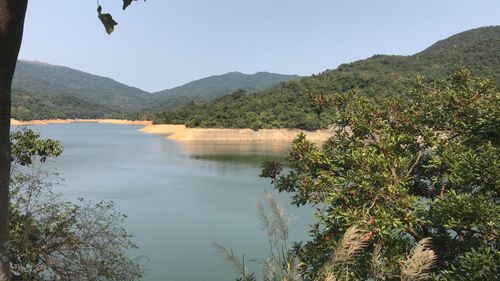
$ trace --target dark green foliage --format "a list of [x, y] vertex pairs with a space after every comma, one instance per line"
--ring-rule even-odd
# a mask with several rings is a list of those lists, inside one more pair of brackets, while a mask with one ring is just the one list
[[[89, 111], [91, 116], [97, 113], [101, 116], [118, 111], [129, 114], [140, 111], [147, 106], [154, 95], [136, 88], [125, 85], [108, 78], [93, 75], [80, 71], [65, 67], [36, 62], [24, 61], [18, 61], [13, 83], [14, 99], [17, 92], [31, 93], [34, 95], [42, 94], [43, 98], [47, 97], [53, 99], [61, 101], [57, 106], [73, 103], [77, 111], [84, 112]], [[57, 112], [59, 108], [52, 108], [51, 104], [48, 110], [52, 112]], [[27, 107], [33, 106], [28, 104], [21, 105]], [[95, 106], [95, 110], [90, 109]], [[82, 102], [86, 104], [77, 104]]]
[[471, 280], [478, 281], [485, 281], [498, 280], [500, 273], [500, 251], [485, 247], [486, 248], [474, 249], [464, 254], [456, 265], [452, 265], [451, 269], [445, 271], [440, 275], [435, 278], [441, 281], [467, 281]]
[[[154, 123], [186, 124], [189, 127], [208, 127], [231, 128], [248, 128], [257, 129], [283, 127], [300, 128], [312, 130], [325, 126], [331, 122], [331, 118], [323, 114], [321, 122], [318, 120], [317, 115], [309, 105], [310, 101], [309, 97], [298, 93], [287, 97], [287, 94], [282, 92], [283, 99], [273, 94], [275, 90], [257, 94], [233, 95], [229, 95], [219, 98], [212, 102], [201, 101], [192, 103], [178, 109], [174, 109], [154, 116]], [[292, 82], [289, 86], [293, 87], [297, 84]]]
[[[279, 86], [253, 95], [248, 95], [236, 100], [229, 97], [223, 97], [211, 102], [200, 102], [195, 105], [187, 105], [179, 109], [170, 110], [156, 115], [153, 120], [157, 123], [165, 123], [184, 124], [188, 126], [205, 127], [249, 128], [290, 128], [315, 129], [325, 127], [332, 122], [333, 111], [317, 107], [312, 109], [308, 94], [325, 95], [355, 91], [375, 102], [382, 102], [388, 98], [408, 95], [407, 89], [411, 88], [417, 75], [423, 75], [431, 80], [443, 79], [461, 67], [467, 67], [478, 76], [495, 78], [499, 86], [500, 77], [500, 26], [478, 28], [458, 34], [437, 43], [425, 50], [412, 56], [397, 56], [377, 55], [368, 59], [341, 65], [336, 70], [328, 70], [317, 75], [283, 83]], [[316, 117], [320, 111], [321, 121]]]
[[123, 5], [122, 9], [125, 10], [132, 2], [132, 0], [123, 0]]
[[[303, 263], [306, 279], [313, 279], [327, 260], [335, 245], [346, 229], [354, 225], [364, 232], [374, 248], [384, 249], [375, 260], [375, 254], [368, 254], [359, 260], [360, 280], [399, 280], [404, 274], [401, 263], [417, 242], [427, 237], [432, 238], [432, 248], [437, 256], [434, 271], [436, 280], [493, 280], [500, 275], [498, 242], [500, 223], [499, 187], [500, 183], [500, 89], [492, 80], [475, 78], [464, 68], [446, 79], [430, 83], [421, 78], [417, 79], [417, 85], [404, 97], [393, 97], [378, 105], [357, 94], [332, 95], [332, 103], [336, 110], [334, 116], [334, 135], [321, 147], [311, 144], [302, 134], [295, 140], [288, 158], [291, 170], [276, 180], [277, 190], [290, 192], [294, 203], [298, 205], [309, 204], [317, 208], [318, 224], [311, 229], [312, 239], [296, 250]], [[412, 268], [409, 263], [404, 268]]]
[[[101, 5], [99, 5], [99, 0], [98, 2], [98, 6], [97, 10], [98, 14], [98, 18], [100, 19], [103, 24], [108, 35], [112, 33], [114, 31], [114, 27], [118, 24], [117, 22], [113, 20], [112, 16], [108, 13], [103, 14]], [[122, 0], [123, 4], [122, 9], [125, 10], [132, 2], [133, 1], [138, 1], [136, 0]]]
[[230, 73], [198, 80], [179, 87], [152, 94], [133, 87], [127, 86], [108, 78], [93, 75], [69, 68], [36, 62], [19, 61], [16, 70], [13, 86], [13, 102], [12, 109], [14, 118], [22, 120], [66, 118], [109, 118], [150, 119], [152, 112], [168, 109], [192, 103], [196, 100], [209, 100], [232, 92], [241, 88], [251, 92], [259, 91], [277, 84], [283, 81], [295, 78], [295, 76], [267, 73], [259, 73], [252, 75], [248, 75], [240, 73]]
[[330, 100], [328, 96], [324, 94], [313, 94], [309, 93], [308, 95], [310, 100], [310, 105], [316, 114], [319, 122], [321, 119], [321, 114], [328, 108], [330, 104]]
[[280, 163], [276, 160], [271, 160], [269, 161], [265, 161], [262, 166], [262, 171], [260, 175], [260, 177], [271, 178], [273, 183], [275, 182], [282, 171], [282, 167]]
[[[98, 18], [100, 19], [104, 26], [107, 33], [110, 34], [114, 31], [114, 26], [118, 25], [117, 24], [117, 22], [113, 20], [112, 16], [108, 13], [103, 14], [102, 11], [102, 7], [99, 5], [97, 9], [98, 14]], [[125, 2], [124, 0], [124, 4], [125, 6]]]
[[94, 104], [66, 94], [56, 93], [36, 92], [17, 90], [13, 90], [12, 95], [12, 118], [20, 120], [49, 119], [66, 119], [79, 118], [83, 119], [106, 118], [124, 118], [128, 115], [105, 106]]
[[49, 139], [45, 140], [39, 139], [40, 135], [30, 130], [21, 130], [13, 132], [10, 136], [11, 148], [11, 155], [14, 167], [16, 165], [27, 166], [33, 164], [33, 160], [35, 157], [39, 158], [41, 162], [45, 162], [48, 157], [58, 157], [62, 152], [62, 148], [60, 142]]

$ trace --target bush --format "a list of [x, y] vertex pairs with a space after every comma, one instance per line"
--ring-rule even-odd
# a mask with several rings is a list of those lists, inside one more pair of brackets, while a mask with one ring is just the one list
[[139, 280], [143, 275], [143, 267], [139, 264], [141, 258], [131, 259], [126, 254], [132, 249], [136, 248], [123, 226], [124, 215], [115, 211], [112, 202], [92, 202], [82, 199], [77, 203], [65, 201], [60, 194], [54, 192], [53, 187], [58, 184], [58, 177], [42, 164], [48, 159], [59, 155], [63, 152], [58, 141], [40, 139], [39, 135], [30, 130], [23, 130], [11, 134], [13, 162], [13, 169], [10, 186], [11, 192], [10, 219], [10, 238], [8, 247], [11, 260], [11, 269], [13, 280], [27, 281], [58, 280]]
[[435, 279], [450, 280], [491, 280], [500, 275], [498, 263], [498, 239], [500, 220], [499, 192], [500, 176], [500, 94], [493, 80], [473, 78], [465, 68], [446, 79], [430, 83], [421, 77], [407, 98], [392, 98], [379, 106], [354, 93], [332, 96], [332, 104], [335, 108], [334, 135], [321, 147], [311, 144], [302, 134], [295, 140], [287, 159], [290, 165], [289, 172], [278, 177], [275, 184], [278, 190], [291, 193], [295, 205], [309, 204], [318, 209], [316, 214], [318, 221], [311, 230], [312, 239], [300, 247], [297, 252], [303, 265], [303, 275], [306, 280], [313, 280], [327, 263], [339, 240], [353, 224], [370, 239], [370, 248], [384, 250], [377, 260], [375, 252], [360, 256], [356, 280], [402, 280], [405, 273], [401, 265], [408, 252], [423, 239], [432, 237], [432, 247], [438, 256], [433, 270]]

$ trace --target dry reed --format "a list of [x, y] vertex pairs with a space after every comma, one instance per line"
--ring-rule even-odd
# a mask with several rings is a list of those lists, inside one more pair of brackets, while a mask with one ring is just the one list
[[348, 228], [347, 230], [339, 241], [337, 246], [330, 258], [324, 266], [323, 269], [316, 279], [316, 281], [330, 281], [345, 280], [352, 274], [356, 274], [356, 259], [367, 247], [369, 243], [362, 231], [355, 226]]
[[427, 280], [431, 277], [430, 273], [432, 269], [437, 258], [434, 252], [431, 248], [431, 238], [425, 238], [418, 242], [408, 257], [406, 262], [402, 265], [401, 272], [401, 281], [420, 281]]

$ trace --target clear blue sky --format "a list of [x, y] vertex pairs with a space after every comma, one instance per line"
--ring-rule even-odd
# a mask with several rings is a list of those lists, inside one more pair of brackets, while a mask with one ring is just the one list
[[173, 87], [202, 77], [234, 71], [249, 73], [264, 71], [291, 74], [308, 75], [336, 67], [340, 64], [366, 58], [376, 54], [410, 55], [424, 49], [436, 41], [462, 31], [482, 26], [500, 24], [500, 0], [426, 0], [420, 1], [384, 0], [151, 0], [134, 2], [125, 12], [121, 11], [121, 0], [101, 0], [104, 12], [111, 12], [119, 24], [111, 36], [106, 34], [97, 17], [95, 0], [30, 0], [24, 38], [20, 58], [62, 65], [113, 78], [121, 82], [150, 91], [155, 91]]

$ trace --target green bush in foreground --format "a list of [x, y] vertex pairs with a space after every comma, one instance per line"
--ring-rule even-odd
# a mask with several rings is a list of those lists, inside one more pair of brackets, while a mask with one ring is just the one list
[[109, 280], [126, 281], [139, 280], [143, 275], [143, 269], [138, 259], [130, 259], [126, 252], [137, 247], [131, 242], [131, 237], [122, 226], [125, 216], [115, 211], [112, 202], [101, 202], [95, 203], [81, 199], [78, 203], [65, 201], [60, 194], [54, 192], [53, 188], [58, 182], [57, 176], [44, 166], [43, 162], [62, 153], [62, 148], [58, 141], [40, 139], [39, 135], [30, 130], [25, 130], [11, 133], [12, 162], [10, 218], [10, 238], [8, 247], [11, 264], [12, 280], [29, 281], [58, 280], [86, 281], [91, 280], [100, 281]]
[[[500, 191], [500, 94], [492, 80], [474, 78], [464, 68], [445, 80], [427, 84], [422, 77], [406, 99], [391, 99], [379, 106], [355, 94], [333, 95], [330, 104], [334, 107], [335, 133], [321, 148], [311, 144], [302, 134], [295, 140], [288, 156], [290, 170], [282, 175], [269, 174], [279, 191], [290, 192], [296, 206], [309, 204], [317, 208], [317, 222], [311, 230], [312, 239], [297, 248], [296, 252], [301, 262], [303, 279], [315, 280], [329, 261], [345, 231], [354, 225], [370, 241], [366, 250], [356, 258], [356, 268], [347, 280], [424, 280], [416, 277], [405, 277], [405, 262], [410, 251], [423, 239], [431, 238], [433, 251], [438, 255], [431, 269], [434, 280], [496, 280], [500, 274], [500, 255], [498, 250], [500, 217], [499, 195]], [[266, 171], [280, 171], [277, 163], [269, 162]]]

